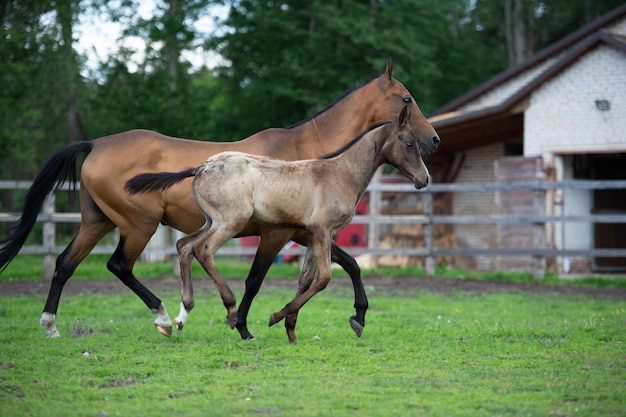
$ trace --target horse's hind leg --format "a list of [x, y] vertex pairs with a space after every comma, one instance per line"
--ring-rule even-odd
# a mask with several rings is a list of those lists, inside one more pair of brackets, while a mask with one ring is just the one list
[[368, 308], [368, 302], [361, 277], [361, 273], [360, 268], [354, 258], [353, 258], [333, 242], [331, 256], [332, 260], [337, 263], [349, 274], [352, 281], [355, 297], [355, 303], [354, 305], [356, 312], [355, 316], [350, 317], [350, 325], [357, 335], [360, 338], [365, 324], [365, 315]]
[[113, 223], [105, 217], [100, 217], [99, 221], [85, 221], [85, 216], [83, 216], [83, 221], [77, 234], [61, 254], [57, 257], [56, 266], [47, 298], [40, 320], [40, 324], [46, 330], [48, 337], [61, 337], [56, 327], [56, 315], [62, 291], [66, 283], [82, 260], [88, 255], [99, 240], [115, 227]]
[[136, 260], [147, 244], [150, 236], [146, 237], [137, 233], [132, 230], [120, 230], [120, 240], [116, 249], [107, 264], [107, 268], [114, 274], [143, 301], [153, 314], [158, 315], [154, 322], [160, 333], [166, 336], [171, 336], [172, 330], [172, 324], [163, 302], [144, 286], [133, 274], [132, 269]]

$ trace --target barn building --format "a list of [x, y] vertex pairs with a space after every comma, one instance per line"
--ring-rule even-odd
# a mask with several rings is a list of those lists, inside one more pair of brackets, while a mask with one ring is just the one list
[[[530, 58], [525, 62], [494, 77], [435, 111], [429, 119], [442, 139], [439, 152], [426, 163], [439, 168], [438, 182], [474, 183], [532, 181], [541, 178], [550, 181], [585, 179], [626, 179], [626, 4], [582, 28]], [[546, 224], [546, 243], [548, 248], [584, 249], [589, 248], [626, 248], [626, 223], [609, 224], [576, 222], [563, 225], [559, 223]], [[552, 215], [571, 215], [595, 213], [626, 213], [626, 189], [613, 190], [556, 190], [546, 194], [546, 213]], [[455, 246], [468, 248], [529, 247], [533, 242], [525, 231], [501, 225], [457, 224], [454, 228]], [[522, 214], [527, 206], [523, 196], [486, 191], [475, 193], [456, 193], [448, 199], [447, 209], [453, 214]], [[576, 256], [553, 259], [551, 267], [558, 272], [626, 271], [626, 259]], [[476, 256], [455, 258], [455, 266], [483, 270], [505, 270], [526, 269], [530, 260], [516, 257]]]

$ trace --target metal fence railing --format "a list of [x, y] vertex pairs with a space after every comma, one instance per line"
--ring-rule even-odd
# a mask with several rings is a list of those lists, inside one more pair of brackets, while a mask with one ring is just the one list
[[[374, 256], [385, 255], [423, 256], [426, 273], [434, 273], [435, 257], [448, 255], [455, 256], [520, 256], [533, 257], [533, 276], [542, 277], [546, 269], [545, 257], [568, 256], [607, 257], [626, 257], [626, 247], [569, 249], [548, 247], [546, 237], [546, 225], [565, 224], [573, 222], [591, 223], [626, 223], [626, 212], [576, 215], [561, 215], [546, 214], [546, 191], [570, 189], [579, 190], [626, 190], [626, 180], [577, 180], [573, 181], [551, 182], [541, 181], [518, 183], [432, 184], [421, 190], [415, 190], [411, 184], [389, 184], [374, 182], [368, 187], [369, 209], [366, 215], [355, 215], [352, 222], [368, 225], [368, 247], [345, 248], [352, 256], [366, 253]], [[440, 224], [517, 224], [533, 225], [533, 247], [511, 249], [494, 247], [484, 248], [473, 248], [435, 247], [433, 236], [433, 226]], [[486, 214], [445, 215], [433, 213], [433, 198], [438, 193], [517, 191], [530, 189], [533, 193], [533, 213], [524, 215]], [[53, 259], [65, 248], [56, 242], [55, 224], [60, 223], [80, 223], [80, 213], [60, 213], [55, 211], [55, 197], [48, 199], [38, 219], [43, 225], [42, 245], [23, 246], [21, 254], [44, 254], [44, 269], [53, 267]], [[423, 247], [380, 248], [379, 229], [385, 224], [400, 224], [423, 225]], [[400, 215], [382, 214], [380, 208], [384, 193], [419, 193], [423, 204], [423, 214]], [[162, 245], [151, 245], [144, 250], [144, 254], [176, 255], [175, 243], [177, 234], [166, 230], [174, 238], [166, 239]], [[217, 255], [254, 255], [257, 248], [231, 244], [220, 249]], [[31, 183], [27, 181], [0, 181], [0, 189], [9, 192], [28, 189]], [[0, 222], [17, 222], [20, 214], [2, 212], [0, 216]], [[113, 253], [115, 245], [96, 245], [92, 253]], [[284, 248], [281, 254], [304, 254], [303, 248]], [[69, 190], [66, 186], [60, 190]]]

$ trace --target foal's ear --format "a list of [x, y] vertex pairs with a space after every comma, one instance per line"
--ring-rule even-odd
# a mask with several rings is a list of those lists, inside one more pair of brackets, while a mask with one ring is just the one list
[[411, 117], [411, 108], [409, 105], [405, 105], [402, 109], [399, 115], [398, 120], [398, 124], [401, 126], [405, 124], [407, 124]]
[[389, 57], [389, 58], [386, 69], [385, 74], [390, 81], [391, 81], [393, 74], [393, 62], [391, 57]]

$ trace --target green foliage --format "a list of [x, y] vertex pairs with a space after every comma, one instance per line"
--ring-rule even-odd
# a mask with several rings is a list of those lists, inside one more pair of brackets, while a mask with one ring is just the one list
[[237, 137], [246, 136], [265, 127], [290, 125], [321, 109], [357, 81], [365, 82], [381, 74], [389, 57], [394, 57], [396, 71], [395, 75], [413, 92], [426, 112], [442, 102], [436, 102], [438, 87], [432, 81], [440, 72], [436, 57], [437, 45], [446, 35], [446, 7], [450, 2], [432, 2], [425, 0], [376, 3], [352, 0], [339, 2], [317, 1], [309, 2], [304, 7], [298, 1], [276, 2], [267, 1], [255, 2], [242, 1], [234, 3], [223, 25], [232, 29], [214, 37], [211, 44], [226, 60], [226, 64], [218, 69], [220, 78], [228, 90], [228, 98], [234, 116], [239, 118]]
[[[625, 337], [626, 307], [623, 301], [535, 294], [491, 294], [454, 293], [445, 295], [417, 291], [389, 294], [373, 291], [368, 321], [362, 338], [356, 338], [346, 320], [352, 312], [350, 291], [328, 289], [303, 307], [298, 324], [300, 344], [289, 345], [281, 325], [267, 328], [267, 316], [294, 295], [288, 290], [263, 289], [248, 321], [258, 341], [244, 342], [223, 324], [224, 309], [216, 293], [197, 294], [197, 302], [183, 333], [165, 339], [152, 327], [153, 318], [132, 294], [105, 296], [85, 294], [65, 299], [58, 321], [62, 339], [46, 339], [36, 320], [43, 300], [28, 297], [0, 298], [0, 415], [101, 415], [202, 416], [211, 415], [348, 416], [357, 413], [370, 416], [408, 415], [441, 416], [523, 415], [528, 416], [621, 416], [626, 405], [622, 383], [626, 378]], [[165, 302], [172, 307], [178, 304], [178, 294], [166, 294]]]
[[[50, 2], [8, 0], [0, 10], [0, 161], [0, 177], [8, 179], [32, 179], [52, 153], [83, 132], [88, 139], [136, 128], [147, 128], [174, 136], [205, 140], [238, 140], [266, 127], [289, 126], [321, 110], [344, 92], [381, 74], [390, 55], [395, 61], [395, 75], [413, 94], [426, 114], [507, 67], [503, 1], [495, 0], [400, 0], [391, 2], [356, 0], [270, 1], [160, 0], [152, 17], [142, 18], [137, 12], [140, 1], [65, 0]], [[535, 51], [541, 49], [622, 3], [618, 0], [588, 1], [524, 1]], [[72, 30], [80, 15], [106, 15], [123, 26], [123, 37], [135, 36], [146, 42], [146, 56], [137, 59], [136, 51], [124, 46], [104, 61], [98, 71], [87, 72], [83, 58], [66, 46], [77, 36]], [[218, 53], [223, 64], [214, 69], [194, 69], [184, 59], [183, 51], [198, 49]], [[229, 13], [216, 21], [216, 30], [208, 37], [193, 24], [219, 6]]]

